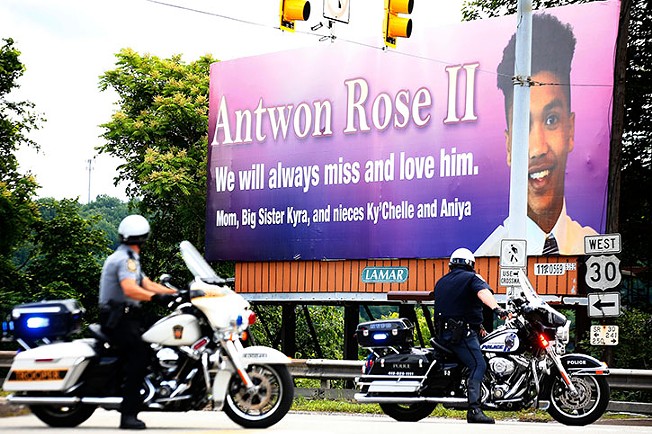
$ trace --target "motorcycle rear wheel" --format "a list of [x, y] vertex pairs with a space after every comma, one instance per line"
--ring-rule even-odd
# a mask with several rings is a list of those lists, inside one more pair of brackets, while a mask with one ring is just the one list
[[383, 403], [379, 404], [384, 413], [389, 416], [398, 421], [405, 422], [415, 422], [420, 420], [429, 416], [436, 407], [437, 403], [421, 402], [416, 403], [407, 404], [387, 403]]
[[606, 378], [602, 376], [574, 376], [570, 378], [578, 392], [578, 396], [573, 396], [567, 388], [564, 382], [558, 377], [554, 380], [550, 393], [550, 406], [547, 411], [555, 420], [565, 425], [582, 426], [590, 424], [599, 419], [605, 411], [608, 405], [610, 396], [610, 388]]
[[258, 389], [255, 393], [249, 393], [237, 374], [232, 377], [228, 390], [223, 410], [232, 421], [246, 428], [266, 428], [273, 425], [282, 419], [289, 410], [293, 401], [294, 393], [294, 386], [292, 378], [286, 366], [282, 365], [250, 365], [247, 369], [248, 374]]
[[74, 405], [37, 405], [29, 406], [32, 413], [39, 419], [46, 424], [52, 427], [63, 427], [67, 428], [76, 427], [91, 417], [96, 409], [96, 405], [76, 404]]

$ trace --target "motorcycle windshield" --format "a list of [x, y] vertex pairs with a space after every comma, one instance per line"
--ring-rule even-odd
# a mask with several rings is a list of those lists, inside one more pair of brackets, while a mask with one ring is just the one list
[[205, 282], [216, 284], [225, 283], [224, 279], [218, 276], [194, 246], [188, 241], [185, 240], [180, 243], [180, 249], [182, 257], [188, 268], [195, 277]]
[[550, 326], [563, 326], [566, 322], [566, 317], [551, 307], [539, 296], [527, 277], [525, 273], [521, 270], [519, 270], [518, 275], [520, 288], [529, 305], [534, 308], [540, 311], [544, 311], [547, 315], [547, 319]]

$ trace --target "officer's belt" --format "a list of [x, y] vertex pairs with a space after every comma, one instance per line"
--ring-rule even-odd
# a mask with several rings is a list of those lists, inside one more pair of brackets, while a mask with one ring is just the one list
[[100, 310], [107, 311], [119, 311], [126, 315], [130, 315], [139, 314], [142, 310], [141, 306], [128, 304], [124, 302], [119, 302], [109, 301], [108, 303], [104, 304], [100, 307]]
[[482, 325], [480, 324], [471, 324], [467, 322], [453, 318], [447, 318], [439, 317], [437, 319], [440, 332], [446, 330], [450, 330], [455, 329], [461, 327], [468, 330], [472, 330], [477, 332], [481, 329]]

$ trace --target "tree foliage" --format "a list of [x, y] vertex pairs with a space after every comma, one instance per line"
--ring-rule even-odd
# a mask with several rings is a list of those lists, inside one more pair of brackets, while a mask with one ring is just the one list
[[[343, 354], [343, 321], [344, 313], [342, 307], [318, 305], [314, 306], [299, 306], [295, 307], [296, 319], [296, 341], [297, 353], [288, 356], [298, 358], [316, 358], [341, 359]], [[256, 344], [280, 348], [280, 343], [278, 339], [281, 333], [282, 319], [282, 306], [268, 305], [255, 305], [254, 309], [257, 313], [259, 320], [251, 328]], [[312, 326], [318, 339], [314, 340], [310, 327]]]
[[[518, 1], [508, 0], [467, 0], [463, 2], [462, 11], [463, 20], [469, 21], [486, 18], [514, 14], [517, 12]], [[586, 3], [598, 0], [532, 0], [532, 6], [534, 10], [556, 7], [571, 4], [575, 4]]]
[[34, 243], [36, 247], [33, 257], [26, 270], [31, 276], [36, 288], [41, 288], [40, 293], [32, 293], [33, 298], [77, 298], [87, 310], [96, 308], [101, 270], [104, 259], [111, 253], [105, 232], [94, 225], [101, 220], [98, 215], [88, 218], [82, 217], [81, 206], [76, 200], [66, 199], [59, 201], [51, 199], [42, 199], [37, 202], [45, 214], [51, 214], [51, 218], [40, 220], [35, 229]]
[[13, 39], [4, 39], [0, 51], [0, 229], [0, 292], [10, 289], [24, 289], [27, 283], [20, 272], [20, 265], [10, 259], [28, 234], [38, 214], [37, 210], [32, 201], [37, 187], [36, 179], [30, 174], [19, 173], [15, 151], [22, 146], [38, 146], [27, 137], [29, 132], [38, 128], [42, 118], [34, 110], [33, 103], [26, 101], [12, 101], [9, 97], [10, 92], [19, 87], [18, 80], [24, 73], [24, 65], [19, 61], [20, 52], [14, 47]]
[[106, 142], [99, 150], [124, 160], [114, 181], [126, 183], [129, 197], [139, 199], [140, 212], [148, 217], [152, 226], [153, 236], [143, 254], [144, 267], [151, 275], [163, 272], [174, 273], [173, 267], [178, 261], [178, 243], [185, 238], [201, 249], [204, 243], [206, 186], [209, 67], [215, 61], [208, 55], [186, 65], [178, 55], [168, 59], [161, 59], [155, 56], [141, 55], [129, 49], [123, 49], [117, 55], [116, 68], [105, 73], [100, 80], [101, 90], [113, 89], [118, 95], [118, 108], [110, 121], [102, 125]]
[[94, 218], [93, 225], [98, 229], [103, 230], [110, 241], [110, 246], [111, 250], [115, 250], [120, 243], [118, 233], [118, 228], [119, 224], [123, 218], [130, 214], [130, 210], [134, 209], [138, 206], [135, 202], [125, 203], [117, 198], [104, 195], [98, 195], [95, 200], [81, 207], [81, 213], [84, 218]]

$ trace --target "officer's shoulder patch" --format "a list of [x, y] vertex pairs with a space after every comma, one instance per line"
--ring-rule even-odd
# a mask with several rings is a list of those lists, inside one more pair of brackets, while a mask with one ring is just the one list
[[127, 260], [127, 270], [131, 272], [136, 272], [137, 270], [137, 265], [135, 260], [130, 258], [130, 259]]

